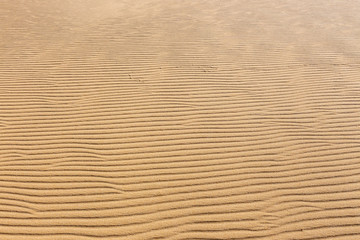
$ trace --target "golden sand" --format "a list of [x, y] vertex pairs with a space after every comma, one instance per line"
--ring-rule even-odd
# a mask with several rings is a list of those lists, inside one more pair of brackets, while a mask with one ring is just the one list
[[276, 240], [307, 239], [360, 240], [360, 1], [232, 0], [131, 0], [0, 0], [0, 240], [11, 240], [170, 239], [247, 239]]

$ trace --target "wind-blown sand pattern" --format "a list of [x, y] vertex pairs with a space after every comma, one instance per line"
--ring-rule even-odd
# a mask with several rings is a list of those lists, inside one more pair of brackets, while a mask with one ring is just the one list
[[0, 8], [0, 240], [16, 240], [161, 239], [177, 240], [184, 239], [314, 239], [359, 240], [360, 234], [360, 1], [349, 1], [197, 0], [166, 1], [162, 0], [1, 0]]

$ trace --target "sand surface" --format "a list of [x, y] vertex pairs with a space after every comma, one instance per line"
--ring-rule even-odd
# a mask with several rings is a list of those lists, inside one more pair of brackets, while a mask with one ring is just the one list
[[170, 239], [251, 239], [272, 240], [309, 239], [360, 240], [360, 1], [230, 0], [131, 0], [0, 0], [0, 240], [11, 240]]

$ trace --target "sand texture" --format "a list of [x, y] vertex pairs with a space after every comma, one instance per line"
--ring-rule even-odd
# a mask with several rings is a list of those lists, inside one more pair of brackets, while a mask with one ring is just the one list
[[0, 240], [151, 240], [159, 239], [178, 240], [193, 239], [310, 240], [360, 240], [360, 1], [294, 0], [0, 0]]

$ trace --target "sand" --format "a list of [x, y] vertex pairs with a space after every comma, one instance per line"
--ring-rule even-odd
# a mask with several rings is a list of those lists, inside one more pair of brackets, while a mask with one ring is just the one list
[[254, 239], [271, 240], [314, 239], [359, 240], [360, 236], [360, 1], [232, 0], [182, 0], [176, 1], [154, 0], [0, 0], [0, 240], [9, 240], [170, 239]]

